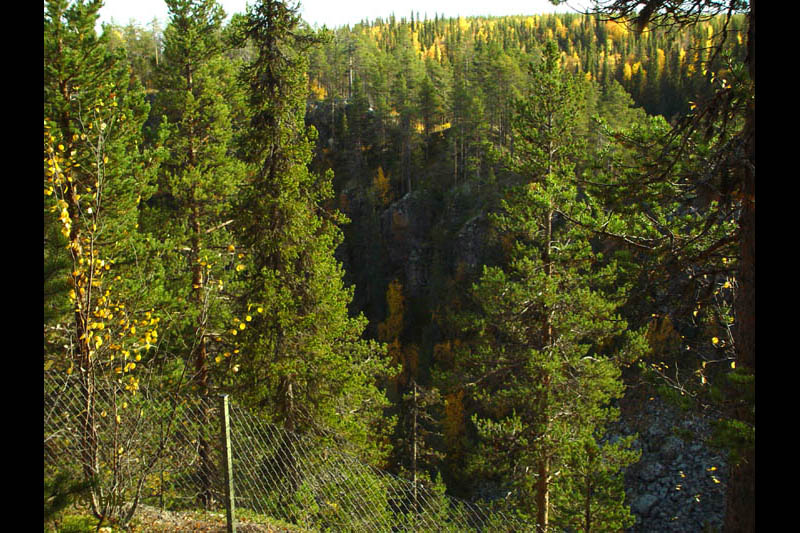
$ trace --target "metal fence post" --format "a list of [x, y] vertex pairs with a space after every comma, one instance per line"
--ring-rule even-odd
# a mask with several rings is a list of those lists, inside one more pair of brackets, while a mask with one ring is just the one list
[[220, 395], [220, 411], [222, 435], [224, 447], [223, 453], [223, 457], [225, 477], [225, 498], [227, 529], [227, 533], [236, 533], [233, 478], [231, 442], [230, 435], [229, 403], [227, 393]]

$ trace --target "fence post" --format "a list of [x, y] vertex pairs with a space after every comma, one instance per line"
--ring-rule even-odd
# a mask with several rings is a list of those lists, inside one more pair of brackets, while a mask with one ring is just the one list
[[222, 437], [224, 446], [223, 456], [225, 479], [225, 498], [227, 529], [227, 533], [236, 533], [235, 515], [232, 462], [231, 442], [230, 435], [229, 404], [227, 394], [220, 394], [220, 410]]

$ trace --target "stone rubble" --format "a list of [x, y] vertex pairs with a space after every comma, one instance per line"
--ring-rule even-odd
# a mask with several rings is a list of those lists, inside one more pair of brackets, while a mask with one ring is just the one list
[[723, 454], [706, 446], [703, 439], [709, 435], [710, 427], [708, 421], [699, 416], [686, 413], [653, 395], [632, 412], [624, 412], [613, 431], [621, 435], [639, 434], [633, 445], [642, 452], [640, 461], [629, 467], [625, 474], [625, 481], [627, 501], [636, 519], [636, 524], [627, 531], [633, 533], [708, 533], [721, 530], [725, 511], [725, 492], [728, 470]]

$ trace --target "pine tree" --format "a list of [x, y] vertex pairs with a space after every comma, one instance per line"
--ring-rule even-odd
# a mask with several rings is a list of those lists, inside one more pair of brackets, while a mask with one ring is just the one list
[[604, 442], [600, 438], [587, 440], [578, 444], [570, 450], [564, 476], [561, 481], [565, 489], [557, 492], [554, 507], [560, 510], [559, 516], [553, 521], [558, 529], [588, 532], [595, 531], [617, 531], [626, 529], [633, 525], [635, 520], [629, 509], [620, 503], [625, 500], [624, 467], [638, 461], [641, 452], [630, 449], [633, 437], [626, 437], [624, 441]]
[[[576, 462], [581, 463], [578, 452], [593, 444], [616, 414], [609, 402], [622, 395], [619, 365], [637, 355], [642, 339], [630, 334], [624, 343], [625, 323], [614, 311], [620, 303], [607, 294], [615, 279], [614, 264], [601, 266], [600, 258], [592, 251], [587, 230], [565, 222], [563, 215], [580, 208], [574, 173], [574, 161], [581, 148], [577, 131], [581, 102], [581, 85], [561, 68], [557, 46], [551, 40], [545, 48], [541, 63], [532, 67], [529, 97], [520, 102], [515, 123], [516, 153], [511, 165], [524, 182], [510, 191], [500, 213], [494, 217], [497, 230], [515, 240], [508, 263], [503, 267], [487, 267], [471, 293], [478, 312], [465, 321], [472, 334], [463, 369], [480, 409], [473, 419], [481, 439], [479, 467], [501, 472], [520, 508], [536, 520], [538, 531], [546, 531], [551, 521], [560, 521], [566, 510], [553, 506], [572, 490], [565, 478]], [[606, 505], [623, 506], [622, 500], [614, 500]]]
[[233, 228], [243, 251], [240, 308], [250, 319], [238, 334], [247, 348], [242, 357], [242, 371], [235, 385], [243, 400], [266, 409], [270, 416], [293, 432], [321, 428], [345, 435], [366, 458], [374, 459], [380, 455], [380, 446], [374, 437], [386, 399], [377, 387], [377, 379], [386, 372], [383, 346], [360, 339], [366, 324], [363, 316], [352, 318], [347, 313], [353, 290], [343, 286], [343, 272], [333, 253], [342, 240], [338, 226], [345, 218], [329, 206], [332, 196], [331, 173], [317, 175], [308, 170], [316, 131], [303, 125], [307, 87], [305, 51], [315, 40], [298, 27], [299, 18], [296, 12], [281, 1], [265, 0], [250, 7], [240, 39], [247, 39], [255, 48], [255, 58], [241, 72], [249, 88], [250, 124], [241, 140], [240, 153], [250, 166], [250, 175], [240, 192]]
[[394, 451], [397, 458], [396, 462], [400, 467], [400, 474], [412, 481], [412, 505], [415, 510], [420, 511], [420, 496], [424, 488], [432, 485], [431, 473], [437, 470], [443, 455], [433, 447], [434, 439], [439, 435], [436, 411], [442, 404], [442, 400], [437, 389], [421, 386], [415, 378], [411, 379], [399, 403], [398, 435]]
[[178, 253], [173, 270], [181, 273], [171, 290], [177, 308], [188, 315], [173, 321], [174, 325], [181, 321], [186, 330], [177, 334], [184, 337], [174, 349], [190, 351], [194, 347], [193, 353], [183, 353], [183, 359], [196, 370], [196, 382], [201, 395], [209, 391], [208, 360], [208, 329], [219, 328], [219, 317], [209, 309], [209, 292], [215, 291], [210, 281], [221, 282], [222, 258], [229, 263], [231, 237], [225, 238], [224, 209], [226, 202], [235, 191], [236, 180], [231, 159], [226, 153], [231, 131], [229, 114], [220, 85], [222, 47], [219, 33], [224, 12], [213, 2], [169, 1], [170, 20], [165, 32], [164, 52], [158, 71], [159, 90], [155, 104], [156, 112], [162, 115], [169, 133], [166, 142], [169, 156], [162, 167], [161, 204], [166, 206], [154, 231], [171, 241], [171, 247]]
[[644, 121], [646, 115], [644, 111], [640, 108], [635, 107], [633, 99], [616, 80], [612, 80], [607, 84], [602, 86], [602, 90], [598, 100], [598, 115], [613, 129], [628, 128]]
[[[229, 278], [228, 269], [235, 263], [236, 253], [228, 227], [231, 222], [230, 202], [242, 178], [241, 166], [230, 154], [232, 127], [231, 113], [226, 98], [230, 91], [225, 82], [234, 77], [231, 65], [224, 56], [221, 28], [225, 13], [215, 1], [168, 0], [170, 19], [164, 35], [164, 53], [157, 70], [158, 93], [155, 106], [167, 122], [161, 125], [169, 131], [165, 142], [169, 155], [163, 165], [159, 207], [152, 212], [154, 230], [170, 249], [164, 258], [171, 271], [169, 292], [171, 345], [190, 372], [198, 395], [206, 396], [216, 387], [211, 376], [214, 370], [222, 377], [236, 366], [239, 349], [231, 335], [222, 333], [232, 321], [231, 313], [222, 296]], [[205, 436], [200, 435], [201, 475], [204, 479], [209, 471], [210, 452]], [[202, 499], [203, 506], [210, 502], [210, 489], [206, 485]]]

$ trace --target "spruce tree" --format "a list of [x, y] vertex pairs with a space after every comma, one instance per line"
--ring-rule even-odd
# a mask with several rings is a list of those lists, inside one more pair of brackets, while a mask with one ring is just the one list
[[366, 324], [363, 316], [350, 317], [347, 310], [353, 291], [342, 284], [343, 270], [333, 255], [342, 238], [339, 226], [346, 219], [330, 205], [333, 194], [330, 173], [319, 175], [308, 170], [317, 131], [304, 125], [305, 101], [307, 86], [305, 51], [314, 43], [314, 37], [300, 29], [298, 13], [281, 1], [265, 0], [250, 6], [239, 41], [248, 40], [255, 49], [254, 59], [242, 70], [243, 81], [249, 86], [250, 124], [241, 139], [240, 154], [249, 165], [248, 178], [240, 190], [233, 228], [244, 254], [240, 276], [241, 292], [239, 304], [249, 320], [239, 333], [246, 348], [242, 353], [243, 363], [236, 389], [249, 404], [265, 408], [271, 417], [292, 432], [320, 429], [346, 436], [364, 456], [374, 460], [380, 453], [375, 434], [386, 400], [377, 386], [378, 377], [385, 373], [385, 347], [360, 339]]
[[[611, 402], [623, 394], [619, 364], [632, 359], [643, 346], [640, 336], [625, 333], [626, 323], [614, 312], [621, 301], [609, 292], [615, 281], [615, 265], [604, 265], [589, 243], [590, 234], [580, 226], [567, 223], [562, 215], [581, 208], [574, 176], [574, 162], [582, 148], [577, 131], [582, 102], [581, 85], [561, 68], [557, 46], [552, 41], [547, 44], [540, 64], [532, 66], [528, 97], [519, 102], [515, 124], [516, 156], [508, 162], [523, 182], [509, 191], [500, 211], [492, 219], [507, 245], [510, 255], [505, 265], [485, 268], [480, 281], [473, 287], [472, 298], [477, 311], [463, 321], [471, 337], [461, 365], [480, 412], [472, 417], [481, 438], [476, 467], [500, 474], [520, 509], [536, 520], [538, 531], [546, 531], [551, 522], [566, 523], [568, 510], [554, 504], [582, 497], [567, 480], [569, 471], [587, 463], [581, 454], [603, 436], [606, 425], [618, 415]], [[625, 448], [621, 445], [611, 448], [610, 454], [619, 460]], [[598, 529], [624, 527], [625, 520], [602, 525]], [[623, 466], [624, 460], [603, 462], [604, 468]], [[620, 509], [622, 498], [604, 503]]]

